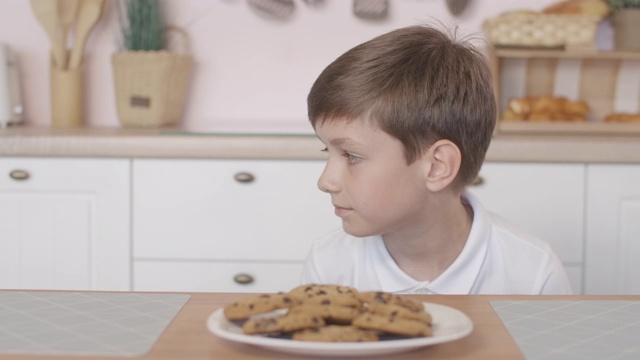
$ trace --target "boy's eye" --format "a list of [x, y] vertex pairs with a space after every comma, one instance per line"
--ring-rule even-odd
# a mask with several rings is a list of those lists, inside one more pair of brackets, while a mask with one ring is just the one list
[[321, 152], [328, 152], [328, 148], [326, 147], [322, 149], [321, 148]]
[[348, 162], [352, 164], [358, 162], [360, 159], [360, 157], [353, 155], [347, 152], [346, 152], [342, 155], [347, 158]]

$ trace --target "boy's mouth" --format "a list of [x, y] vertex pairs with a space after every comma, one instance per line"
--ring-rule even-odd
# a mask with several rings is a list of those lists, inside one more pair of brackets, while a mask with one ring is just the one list
[[351, 209], [343, 207], [336, 205], [334, 205], [335, 211], [335, 215], [339, 217], [342, 217], [348, 213]]

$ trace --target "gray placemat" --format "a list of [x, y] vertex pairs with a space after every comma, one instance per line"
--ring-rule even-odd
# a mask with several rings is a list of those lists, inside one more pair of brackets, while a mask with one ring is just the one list
[[134, 293], [27, 291], [0, 291], [0, 354], [34, 354], [63, 355], [116, 356], [138, 356], [148, 352], [170, 322], [191, 296], [184, 294], [162, 294]]
[[492, 301], [491, 304], [528, 360], [545, 360], [560, 359], [564, 360], [581, 359], [597, 359], [636, 360], [640, 359], [640, 301], [600, 300], [567, 301], [563, 300], [524, 300], [520, 301]]

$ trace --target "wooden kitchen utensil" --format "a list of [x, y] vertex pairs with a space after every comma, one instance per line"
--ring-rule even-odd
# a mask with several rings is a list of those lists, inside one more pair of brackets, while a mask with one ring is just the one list
[[77, 10], [79, 6], [79, 0], [58, 0], [58, 17], [59, 25], [61, 33], [61, 40], [62, 40], [60, 45], [64, 50], [63, 52], [64, 56], [61, 68], [65, 70], [68, 66], [68, 61], [67, 40], [70, 28], [76, 20]]
[[56, 67], [63, 69], [65, 62], [65, 49], [62, 45], [64, 42], [59, 26], [58, 17], [58, 2], [51, 0], [31, 0], [31, 6], [35, 16], [42, 26], [50, 39], [51, 45], [52, 56]]
[[77, 15], [75, 39], [74, 44], [71, 50], [71, 54], [69, 62], [69, 69], [76, 69], [80, 67], [87, 39], [89, 34], [103, 13], [107, 5], [107, 0], [81, 0], [79, 6]]

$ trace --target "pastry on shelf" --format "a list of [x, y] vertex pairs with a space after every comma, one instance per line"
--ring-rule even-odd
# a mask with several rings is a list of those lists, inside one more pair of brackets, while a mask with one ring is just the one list
[[508, 107], [502, 114], [502, 120], [509, 121], [585, 121], [590, 110], [586, 102], [580, 100], [576, 101], [571, 101], [564, 97], [559, 97], [544, 95], [535, 97], [513, 98], [509, 100]]
[[640, 122], [640, 113], [612, 113], [605, 117], [605, 122], [626, 123], [636, 123]]

